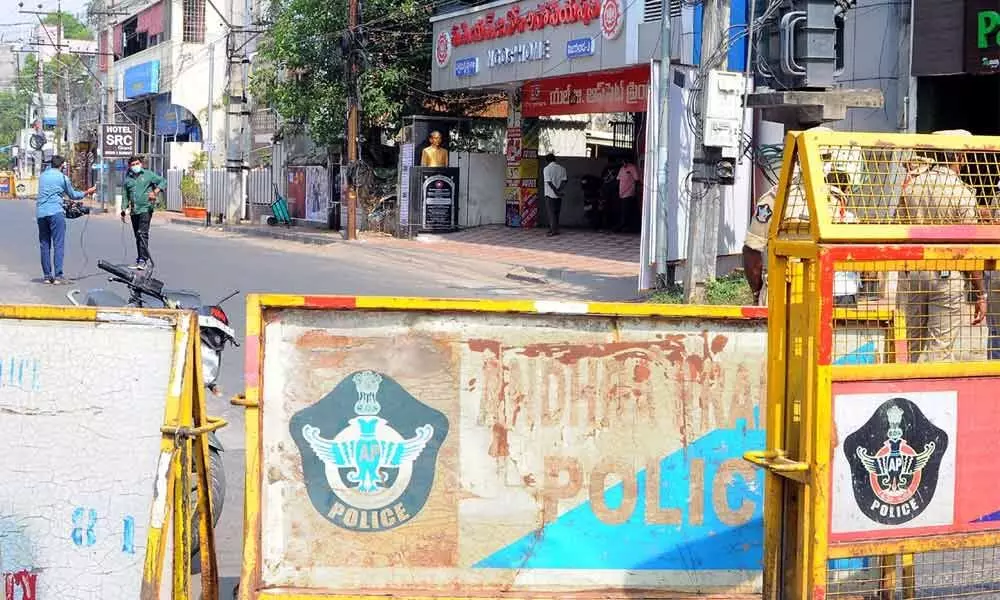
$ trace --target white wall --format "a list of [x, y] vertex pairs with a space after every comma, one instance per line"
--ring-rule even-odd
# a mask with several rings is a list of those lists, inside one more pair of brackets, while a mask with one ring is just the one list
[[505, 205], [503, 197], [506, 164], [504, 155], [461, 152], [451, 152], [449, 156], [450, 166], [460, 168], [458, 225], [463, 228], [494, 224], [505, 224]]

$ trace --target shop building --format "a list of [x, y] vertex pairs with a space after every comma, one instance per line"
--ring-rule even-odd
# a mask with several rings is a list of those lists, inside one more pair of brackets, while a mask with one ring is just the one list
[[[536, 1], [494, 2], [472, 7], [452, 5], [433, 18], [432, 91], [478, 88], [507, 91], [510, 104], [505, 150], [501, 169], [478, 170], [473, 184], [485, 191], [502, 190], [503, 222], [512, 227], [535, 227], [547, 221], [540, 186], [542, 164], [539, 139], [547, 119], [573, 115], [613, 114], [623, 128], [614, 132], [612, 144], [634, 159], [643, 179], [634, 221], [643, 235], [634, 242], [650, 249], [654, 243], [668, 247], [667, 262], [682, 261], [686, 255], [688, 183], [693, 159], [693, 137], [686, 123], [700, 31], [700, 7], [680, 1], [669, 2], [672, 54], [669, 158], [670, 188], [667, 195], [667, 240], [654, 241], [657, 190], [655, 165], [646, 160], [647, 150], [655, 148], [657, 128], [647, 115], [657, 112], [661, 28], [664, 3], [657, 0], [568, 0], [540, 3]], [[746, 161], [738, 171], [736, 185], [723, 189], [724, 212], [720, 228], [720, 255], [738, 255], [749, 212], [750, 169]], [[584, 224], [582, 176], [600, 176], [608, 164], [608, 153], [585, 149], [579, 156], [558, 157], [569, 177], [560, 220], [567, 225]], [[730, 48], [729, 69], [743, 71], [746, 59], [746, 43], [739, 41]], [[735, 30], [745, 27], [747, 4], [735, 1], [730, 19]], [[644, 252], [640, 288], [651, 284], [652, 253]], [[419, 158], [422, 147], [418, 144], [411, 155]]]
[[[146, 157], [150, 167], [159, 172], [187, 168], [195, 155], [202, 150], [211, 151], [217, 164], [224, 164], [224, 143], [202, 144], [212, 138], [207, 131], [210, 110], [216, 140], [223, 139], [226, 50], [226, 28], [221, 18], [207, 6], [206, 0], [160, 0], [129, 5], [127, 17], [119, 16], [113, 25], [110, 49], [104, 31], [99, 37], [100, 52], [113, 52], [114, 60], [109, 74], [107, 57], [100, 56], [99, 69], [114, 88], [117, 106], [116, 123], [135, 123], [138, 129], [137, 153]], [[210, 96], [215, 99], [209, 107]]]
[[985, 0], [914, 0], [912, 66], [912, 92], [916, 99], [911, 127], [918, 133], [944, 129], [965, 129], [980, 135], [1000, 135], [1000, 57], [1000, 2]]

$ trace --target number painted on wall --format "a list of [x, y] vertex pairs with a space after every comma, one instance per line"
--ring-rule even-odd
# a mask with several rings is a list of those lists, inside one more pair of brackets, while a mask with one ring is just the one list
[[[96, 544], [96, 528], [98, 520], [97, 509], [78, 507], [73, 511], [72, 520], [73, 527], [71, 537], [74, 544], [79, 547], [88, 547]], [[122, 531], [122, 541], [121, 552], [128, 554], [135, 554], [135, 520], [133, 516], [129, 515], [123, 518]]]
[[95, 509], [86, 509], [79, 507], [74, 510], [72, 519], [74, 527], [72, 531], [72, 540], [76, 546], [93, 546], [96, 542], [96, 534], [94, 529], [97, 523], [97, 513]]

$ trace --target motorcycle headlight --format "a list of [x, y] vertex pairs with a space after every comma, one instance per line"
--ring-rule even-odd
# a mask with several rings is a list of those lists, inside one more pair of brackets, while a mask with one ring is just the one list
[[201, 348], [203, 375], [205, 385], [211, 385], [215, 383], [218, 377], [221, 363], [221, 352], [213, 349], [209, 345], [202, 343]]

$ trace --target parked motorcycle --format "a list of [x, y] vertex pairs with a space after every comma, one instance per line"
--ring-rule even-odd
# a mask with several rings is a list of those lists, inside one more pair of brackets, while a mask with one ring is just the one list
[[[108, 281], [124, 284], [129, 290], [129, 296], [127, 300], [112, 291], [100, 288], [89, 290], [80, 301], [81, 290], [72, 290], [67, 293], [68, 300], [76, 306], [124, 307], [184, 309], [197, 311], [200, 331], [203, 385], [214, 394], [218, 394], [217, 382], [221, 367], [222, 353], [227, 343], [235, 346], [239, 345], [221, 304], [238, 294], [238, 290], [213, 305], [203, 304], [200, 294], [195, 291], [165, 288], [163, 281], [153, 278], [150, 271], [139, 272], [100, 260], [97, 267], [113, 276]], [[224, 505], [226, 488], [225, 470], [222, 458], [224, 448], [214, 432], [209, 432], [208, 437], [211, 483], [213, 499], [212, 516], [213, 528], [218, 522]], [[198, 520], [198, 511], [196, 507], [192, 516], [192, 556], [196, 555], [200, 547]], [[197, 482], [192, 484], [192, 506], [197, 507]], [[200, 561], [192, 560], [193, 573], [200, 571]]]

